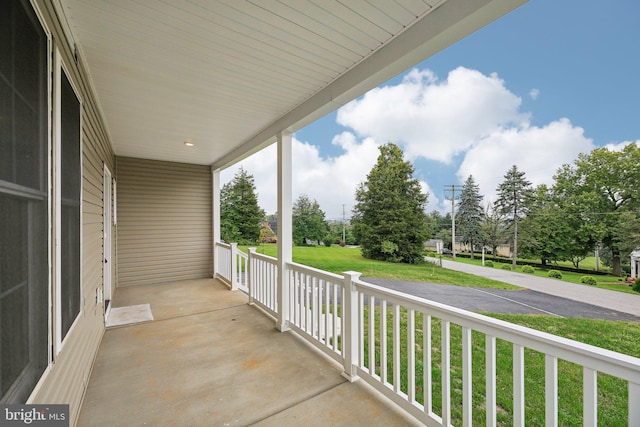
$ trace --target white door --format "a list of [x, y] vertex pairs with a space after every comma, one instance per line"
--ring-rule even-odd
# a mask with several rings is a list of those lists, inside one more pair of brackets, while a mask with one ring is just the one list
[[105, 313], [110, 309], [110, 303], [112, 296], [112, 262], [111, 258], [112, 250], [113, 198], [113, 186], [112, 175], [106, 164], [104, 168], [103, 187], [104, 191], [103, 220], [103, 230], [104, 234], [103, 238], [104, 246], [103, 277], [103, 289]]

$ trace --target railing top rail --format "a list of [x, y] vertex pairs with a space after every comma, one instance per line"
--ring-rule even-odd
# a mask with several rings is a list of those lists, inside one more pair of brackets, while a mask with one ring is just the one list
[[529, 328], [450, 306], [375, 285], [360, 279], [354, 282], [358, 290], [365, 294], [386, 300], [388, 302], [430, 314], [462, 326], [538, 351], [603, 372], [623, 378], [640, 385], [640, 358], [634, 357]]
[[264, 254], [260, 254], [256, 252], [253, 252], [252, 255], [253, 258], [256, 258], [267, 262], [276, 265], [277, 263], [277, 258], [269, 256]]
[[229, 249], [231, 249], [231, 245], [226, 243], [220, 242], [219, 241], [214, 243], [216, 244], [214, 245]]
[[343, 276], [333, 273], [325, 271], [297, 263], [293, 262], [288, 264], [288, 267], [293, 270], [305, 273], [309, 273], [319, 278], [327, 281], [336, 282], [342, 284], [344, 280]]

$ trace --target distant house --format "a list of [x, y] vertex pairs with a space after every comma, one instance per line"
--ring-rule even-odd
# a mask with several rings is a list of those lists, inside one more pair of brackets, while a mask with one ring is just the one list
[[436, 252], [437, 254], [441, 254], [444, 247], [444, 243], [443, 240], [439, 239], [431, 239], [426, 242], [425, 243], [425, 250], [430, 251]]
[[277, 231], [274, 230], [272, 226], [277, 227], [277, 221], [264, 221], [261, 228], [260, 233], [260, 240], [266, 243], [277, 243]]
[[631, 267], [630, 276], [631, 278], [635, 278], [637, 277], [639, 272], [640, 272], [640, 247], [638, 247], [633, 251], [631, 252], [630, 257], [630, 263]]
[[[504, 257], [510, 257], [512, 253], [510, 244], [501, 244], [496, 247], [496, 253], [493, 255]], [[471, 252], [471, 248], [469, 244], [463, 242], [461, 236], [456, 236], [455, 243], [456, 252]], [[491, 253], [492, 248], [485, 245], [485, 253]], [[482, 250], [480, 245], [476, 245], [475, 252], [481, 252]]]

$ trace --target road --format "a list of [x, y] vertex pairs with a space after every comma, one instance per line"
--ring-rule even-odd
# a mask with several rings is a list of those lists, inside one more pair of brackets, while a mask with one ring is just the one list
[[443, 260], [443, 267], [454, 270], [489, 278], [522, 287], [524, 289], [515, 291], [483, 288], [471, 288], [455, 286], [373, 278], [362, 278], [369, 282], [445, 304], [476, 312], [486, 312], [554, 315], [564, 317], [579, 317], [611, 320], [640, 321], [640, 295], [623, 293], [510, 271]]

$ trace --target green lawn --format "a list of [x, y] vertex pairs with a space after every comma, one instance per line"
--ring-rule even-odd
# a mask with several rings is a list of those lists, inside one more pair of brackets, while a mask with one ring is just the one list
[[[595, 287], [629, 293], [636, 293], [625, 283], [619, 280], [619, 276], [607, 275], [591, 275], [599, 282]], [[564, 271], [559, 271], [562, 275], [562, 281], [572, 282], [573, 283], [582, 284], [580, 279], [587, 274]], [[474, 258], [474, 260], [464, 257], [457, 257], [456, 262], [478, 265], [482, 265], [481, 258]], [[548, 269], [534, 268], [535, 272], [534, 275], [542, 277], [547, 277], [548, 271], [554, 269], [552, 265]], [[489, 268], [501, 268], [505, 265], [511, 265], [498, 262], [493, 262], [493, 267], [486, 267]], [[522, 272], [523, 265], [518, 265], [516, 271]], [[490, 261], [490, 258], [485, 258], [485, 260]]]
[[[585, 319], [571, 319], [543, 316], [489, 314], [493, 317], [590, 344], [640, 357], [640, 325], [632, 323], [604, 321]], [[582, 426], [582, 367], [560, 360], [558, 364], [559, 414], [559, 426]], [[527, 349], [525, 353], [525, 409], [526, 425], [544, 425], [544, 394], [545, 362], [543, 354]], [[603, 374], [598, 375], [599, 425], [626, 425], [628, 400], [626, 383], [620, 379]], [[513, 425], [512, 344], [498, 339], [496, 346], [498, 425]], [[473, 419], [474, 425], [485, 425], [485, 336], [474, 331], [472, 335]], [[460, 425], [462, 413], [462, 361], [461, 328], [456, 325], [451, 325], [451, 368], [452, 406], [451, 411], [454, 425]], [[442, 402], [440, 391], [441, 385], [440, 358], [441, 334], [440, 320], [432, 319], [432, 352], [433, 406], [436, 413], [440, 413]], [[407, 311], [402, 309], [400, 326], [401, 356], [402, 362], [400, 388], [407, 393]], [[422, 330], [416, 330], [416, 394], [418, 402], [423, 403]], [[375, 308], [375, 371], [380, 375], [379, 309]], [[388, 381], [393, 383], [392, 370], [392, 332], [388, 332], [387, 356]], [[365, 329], [365, 365], [369, 366], [367, 333]], [[416, 326], [422, 323], [422, 314], [416, 314]], [[388, 326], [392, 321], [392, 314], [388, 312]]]
[[[338, 274], [347, 271], [358, 271], [365, 277], [385, 278], [443, 284], [451, 284], [460, 286], [473, 287], [507, 289], [515, 290], [520, 288], [512, 285], [489, 279], [444, 269], [429, 263], [418, 265], [391, 263], [366, 259], [361, 254], [359, 248], [353, 248], [334, 246], [329, 247], [321, 246], [293, 247], [293, 260], [298, 263]], [[277, 245], [262, 245], [257, 248], [257, 252], [272, 256], [277, 258]], [[246, 247], [241, 249], [246, 252]]]

